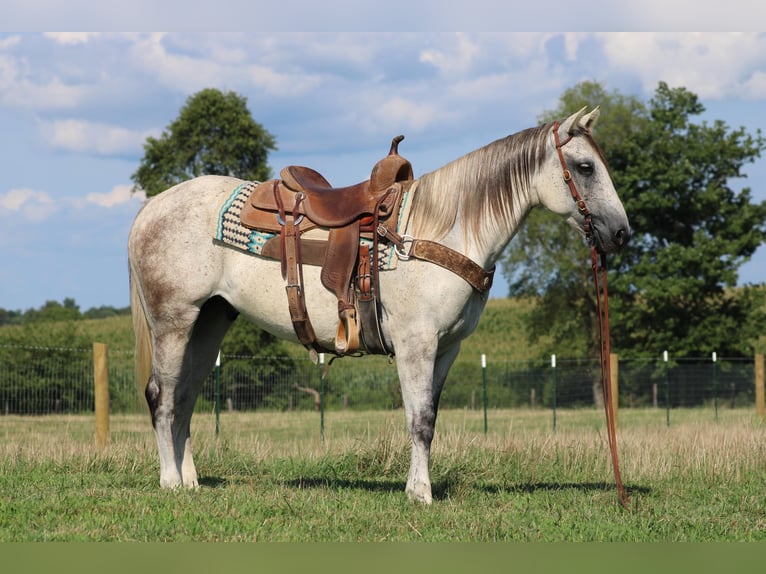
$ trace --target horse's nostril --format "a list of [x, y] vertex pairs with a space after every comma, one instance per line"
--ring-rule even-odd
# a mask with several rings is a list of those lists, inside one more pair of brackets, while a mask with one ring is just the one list
[[625, 244], [629, 241], [631, 235], [629, 230], [624, 229], [620, 229], [616, 232], [615, 237], [616, 243], [621, 246]]

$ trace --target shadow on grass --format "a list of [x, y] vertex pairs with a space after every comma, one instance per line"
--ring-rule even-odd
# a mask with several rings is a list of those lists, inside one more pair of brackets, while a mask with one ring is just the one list
[[[404, 493], [406, 483], [402, 480], [376, 479], [344, 479], [339, 477], [317, 476], [303, 476], [303, 477], [277, 481], [281, 485], [289, 488], [300, 489], [322, 488], [334, 490], [348, 489], [372, 492], [395, 493]], [[537, 492], [549, 492], [573, 490], [585, 492], [600, 491], [606, 492], [616, 490], [615, 484], [610, 482], [537, 482], [531, 483], [507, 484], [503, 485], [491, 484], [469, 485], [469, 489], [492, 494], [533, 494]], [[448, 477], [432, 482], [432, 491], [434, 500], [446, 499], [467, 486], [464, 482]], [[231, 485], [232, 481], [218, 477], [205, 477], [200, 479], [200, 485], [212, 488], [221, 488]], [[652, 491], [649, 487], [634, 485], [624, 485], [628, 496], [639, 494], [644, 496]]]
[[200, 486], [210, 488], [222, 488], [230, 485], [231, 481], [221, 477], [209, 476], [207, 477], [200, 477], [199, 482]]
[[[489, 484], [478, 487], [486, 492], [493, 494], [508, 493], [520, 493], [533, 494], [539, 491], [557, 491], [574, 490], [586, 492], [597, 491], [616, 491], [616, 487], [614, 483], [610, 482], [574, 482], [570, 483], [548, 482], [539, 482], [537, 483], [525, 483], [506, 485], [497, 485]], [[648, 487], [633, 485], [625, 485], [626, 492], [629, 496], [632, 494], [648, 494], [652, 490]]]
[[[354, 480], [331, 477], [310, 476], [276, 481], [277, 484], [290, 488], [299, 489], [322, 488], [331, 489], [341, 489], [364, 490], [372, 492], [404, 492], [406, 482], [398, 480], [352, 479]], [[248, 481], [246, 479], [226, 478], [211, 476], [199, 478], [199, 486], [210, 488], [224, 488]]]
[[285, 486], [299, 489], [308, 488], [319, 488], [363, 490], [373, 492], [383, 492], [387, 493], [396, 492], [404, 492], [405, 486], [405, 482], [400, 480], [372, 479], [351, 479], [312, 477], [303, 477], [280, 482]]

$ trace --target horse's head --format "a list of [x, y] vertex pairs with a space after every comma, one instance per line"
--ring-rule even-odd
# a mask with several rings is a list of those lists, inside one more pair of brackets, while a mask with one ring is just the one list
[[591, 136], [591, 131], [597, 120], [600, 111], [598, 107], [585, 114], [585, 107], [562, 122], [552, 124], [549, 141], [551, 152], [547, 154], [546, 171], [550, 175], [540, 190], [540, 202], [551, 211], [568, 218], [570, 223], [587, 236], [601, 253], [616, 252], [629, 241], [631, 232], [627, 216], [615, 189], [602, 152]]

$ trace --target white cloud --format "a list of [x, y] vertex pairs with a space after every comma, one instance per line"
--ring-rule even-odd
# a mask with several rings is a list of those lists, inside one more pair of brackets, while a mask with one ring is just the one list
[[43, 136], [53, 148], [80, 153], [91, 153], [99, 155], [133, 154], [140, 153], [142, 145], [148, 136], [159, 134], [153, 131], [137, 131], [119, 126], [78, 119], [68, 119], [40, 123], [40, 129]]
[[85, 44], [91, 39], [99, 36], [101, 34], [97, 32], [47, 32], [43, 35], [61, 44], [70, 45]]
[[433, 49], [423, 50], [420, 55], [420, 61], [434, 66], [444, 75], [449, 75], [462, 74], [468, 72], [471, 68], [480, 51], [480, 46], [476, 43], [465, 33], [456, 33], [454, 39], [454, 44], [448, 45], [441, 49]]
[[22, 64], [17, 60], [9, 56], [0, 55], [0, 105], [20, 108], [43, 109], [59, 109], [75, 107], [83, 101], [86, 92], [82, 87], [74, 85], [68, 85], [55, 75], [42, 82], [36, 82], [30, 79], [27, 69], [27, 64]]
[[87, 217], [99, 217], [95, 214], [103, 213], [102, 209], [110, 209], [133, 202], [139, 204], [146, 199], [145, 192], [131, 193], [131, 185], [115, 185], [110, 192], [102, 193], [89, 193], [83, 197], [63, 197], [55, 198], [46, 192], [25, 188], [13, 189], [0, 195], [0, 217], [11, 217], [15, 220], [38, 223], [49, 220], [54, 213], [61, 213], [63, 218], [69, 221], [72, 213], [87, 209], [92, 208]]
[[21, 189], [13, 189], [4, 194], [0, 194], [0, 216], [6, 216], [11, 215], [16, 216], [20, 215], [23, 219], [31, 221], [42, 221], [48, 218], [51, 214], [57, 210], [56, 204], [49, 194], [44, 192], [23, 188]]
[[6, 49], [11, 47], [16, 46], [20, 43], [21, 37], [17, 35], [12, 35], [14, 36], [9, 36], [5, 38], [0, 38], [0, 49]]
[[95, 204], [101, 207], [109, 208], [132, 201], [142, 201], [146, 198], [144, 192], [132, 193], [132, 186], [128, 185], [117, 185], [109, 193], [91, 193], [87, 194], [85, 200], [89, 203]]
[[576, 61], [579, 47], [582, 42], [587, 39], [590, 35], [589, 33], [577, 32], [563, 34], [565, 45], [565, 50], [567, 61]]
[[399, 97], [392, 97], [382, 102], [375, 112], [375, 126], [397, 126], [398, 130], [421, 132], [436, 122], [445, 120], [447, 115], [439, 110], [436, 106], [418, 102]]
[[728, 97], [741, 97], [743, 88], [760, 86], [759, 76], [766, 65], [766, 38], [757, 33], [650, 33], [606, 33], [597, 35], [603, 43], [605, 56], [610, 67], [621, 73], [638, 77], [647, 93], [653, 91], [660, 80], [672, 86], [683, 86], [704, 99], [722, 99]]
[[743, 96], [750, 99], [762, 99], [766, 98], [766, 72], [761, 70], [755, 72], [742, 84], [743, 92]]
[[251, 50], [245, 58], [240, 48], [227, 47], [226, 35], [205, 39], [192, 46], [186, 37], [177, 37], [161, 33], [157, 33], [138, 38], [129, 50], [131, 62], [144, 73], [150, 75], [157, 83], [173, 90], [188, 94], [213, 86], [234, 89], [241, 87], [254, 87], [271, 95], [278, 94], [283, 98], [290, 98], [305, 93], [318, 84], [317, 75], [305, 69], [293, 69], [288, 72], [281, 71], [273, 65], [262, 62], [262, 56], [255, 50]]

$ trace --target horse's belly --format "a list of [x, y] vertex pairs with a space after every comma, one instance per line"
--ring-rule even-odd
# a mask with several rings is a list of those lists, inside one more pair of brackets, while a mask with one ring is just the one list
[[[251, 255], [232, 252], [227, 254], [224, 274], [218, 294], [225, 298], [246, 318], [268, 332], [280, 338], [297, 341], [291, 320], [286, 291], [287, 282], [282, 278], [279, 262]], [[337, 300], [334, 295], [321, 285], [318, 267], [304, 266], [303, 270], [305, 298], [308, 315], [318, 339], [323, 346], [332, 348], [338, 322]]]

